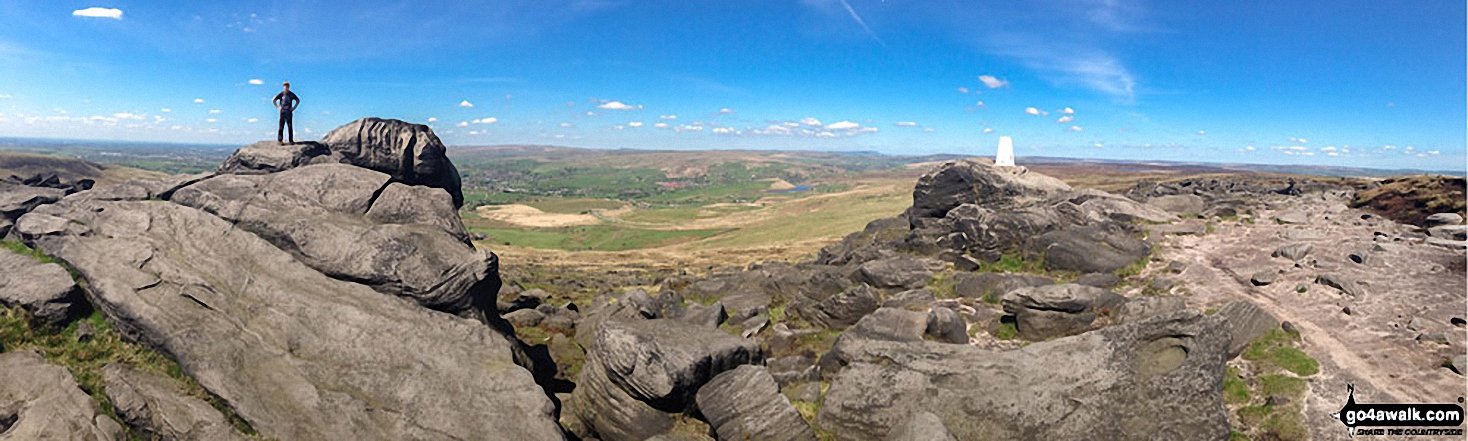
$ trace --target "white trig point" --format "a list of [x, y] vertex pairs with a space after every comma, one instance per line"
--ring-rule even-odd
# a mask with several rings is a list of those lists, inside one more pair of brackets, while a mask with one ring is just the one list
[[1012, 139], [1008, 136], [1001, 136], [999, 140], [997, 153], [995, 159], [995, 165], [1011, 167], [1015, 166]]

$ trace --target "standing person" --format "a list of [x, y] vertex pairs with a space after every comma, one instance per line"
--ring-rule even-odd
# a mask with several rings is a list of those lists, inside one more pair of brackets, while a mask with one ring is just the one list
[[294, 145], [293, 126], [293, 112], [298, 106], [300, 101], [297, 95], [290, 90], [290, 83], [287, 81], [283, 83], [283, 91], [279, 93], [274, 97], [273, 102], [275, 106], [280, 112], [278, 127], [277, 138], [278, 143], [283, 142], [283, 136], [287, 131], [287, 127], [289, 127], [289, 143]]

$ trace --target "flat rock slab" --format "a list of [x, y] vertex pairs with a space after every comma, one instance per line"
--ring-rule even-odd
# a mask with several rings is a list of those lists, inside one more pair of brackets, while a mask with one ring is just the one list
[[1229, 336], [1222, 318], [1184, 311], [1075, 336], [1037, 343], [1013, 351], [993, 352], [970, 346], [927, 342], [868, 342], [850, 355], [855, 362], [839, 372], [826, 394], [816, 424], [851, 440], [878, 440], [887, 437], [914, 412], [932, 412], [956, 439], [1102, 439], [1135, 440], [1172, 439], [1225, 439], [1229, 432], [1227, 411], [1222, 404], [1221, 388]]
[[5, 249], [0, 249], [0, 273], [5, 275], [0, 281], [0, 305], [18, 306], [29, 312], [38, 320], [44, 323], [59, 324], [85, 306], [85, 299], [68, 272], [56, 263], [42, 263], [29, 256], [18, 254]]
[[527, 370], [513, 363], [511, 342], [482, 324], [423, 308], [405, 300], [383, 295], [363, 285], [333, 279], [315, 271], [260, 238], [206, 212], [165, 201], [105, 201], [69, 199], [27, 214], [17, 225], [23, 239], [68, 262], [90, 282], [95, 305], [124, 335], [172, 356], [189, 376], [226, 402], [264, 436], [279, 439], [561, 439], [552, 404]]
[[49, 363], [38, 354], [31, 351], [0, 353], [0, 422], [10, 422], [9, 426], [0, 431], [0, 440], [88, 440], [107, 441], [125, 439], [122, 427], [99, 410], [93, 400], [81, 390], [67, 369]]
[[250, 439], [236, 431], [221, 413], [204, 400], [185, 394], [177, 380], [155, 373], [140, 371], [123, 365], [111, 364], [104, 367], [102, 371], [107, 396], [117, 414], [130, 426], [150, 439], [171, 440], [245, 440]]

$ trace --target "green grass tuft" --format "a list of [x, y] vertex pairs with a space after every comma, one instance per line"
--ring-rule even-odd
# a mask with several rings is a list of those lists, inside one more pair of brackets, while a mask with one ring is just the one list
[[1230, 367], [1225, 377], [1223, 385], [1223, 390], [1225, 403], [1233, 405], [1244, 404], [1248, 403], [1250, 399], [1249, 386], [1247, 382], [1241, 378], [1240, 371], [1236, 368]]
[[1298, 399], [1304, 395], [1307, 387], [1306, 381], [1296, 377], [1280, 374], [1266, 374], [1258, 377], [1260, 385], [1259, 388], [1262, 396], [1281, 396], [1293, 399]]
[[999, 340], [1012, 340], [1018, 337], [1018, 332], [1015, 324], [1006, 322], [1007, 323], [1001, 323], [993, 330], [992, 335]]

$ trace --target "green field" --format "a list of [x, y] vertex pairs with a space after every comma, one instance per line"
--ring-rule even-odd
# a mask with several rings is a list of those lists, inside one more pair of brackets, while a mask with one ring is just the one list
[[555, 228], [494, 228], [470, 227], [471, 232], [485, 234], [487, 243], [532, 248], [577, 251], [620, 251], [667, 246], [711, 237], [729, 231], [725, 229], [693, 230], [655, 230], [623, 227], [612, 225], [592, 225], [586, 226]]

